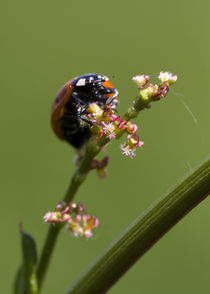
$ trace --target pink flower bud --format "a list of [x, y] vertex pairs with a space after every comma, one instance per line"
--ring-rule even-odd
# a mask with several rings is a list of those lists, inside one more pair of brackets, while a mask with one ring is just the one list
[[122, 129], [123, 128], [127, 129], [127, 121], [120, 121], [117, 127], [119, 128], [117, 129]]
[[138, 130], [138, 128], [136, 124], [129, 122], [127, 122], [127, 129], [129, 133], [136, 133]]
[[144, 146], [144, 142], [143, 141], [139, 141], [136, 146], [137, 147], [143, 147]]

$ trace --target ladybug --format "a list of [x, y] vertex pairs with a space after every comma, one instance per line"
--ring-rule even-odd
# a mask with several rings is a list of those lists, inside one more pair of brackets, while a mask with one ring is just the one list
[[103, 109], [107, 106], [111, 106], [114, 110], [118, 103], [118, 92], [106, 76], [99, 74], [92, 73], [88, 74], [85, 74], [68, 81], [58, 92], [52, 107], [51, 120], [52, 127], [55, 133], [61, 140], [65, 140], [77, 149], [81, 148], [91, 135], [90, 126], [93, 124], [85, 117], [89, 104], [95, 102]]

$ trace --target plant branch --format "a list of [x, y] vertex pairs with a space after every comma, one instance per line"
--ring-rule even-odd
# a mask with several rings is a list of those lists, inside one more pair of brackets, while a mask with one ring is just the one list
[[[100, 148], [96, 146], [95, 142], [91, 138], [86, 147], [86, 151], [84, 156], [74, 174], [72, 178], [69, 186], [63, 200], [67, 203], [72, 201], [77, 191], [81, 184], [85, 181], [93, 159], [98, 153], [100, 150]], [[50, 224], [50, 226], [44, 245], [40, 259], [37, 271], [37, 276], [38, 280], [39, 290], [40, 291], [48, 268], [53, 251], [60, 231], [62, 227], [56, 223], [54, 224]]]
[[[110, 140], [108, 137], [104, 137], [98, 140], [96, 140], [93, 135], [85, 146], [85, 151], [83, 156], [76, 170], [73, 175], [69, 186], [63, 200], [63, 201], [67, 203], [71, 203], [80, 185], [84, 182], [87, 177], [88, 173], [91, 169], [92, 161], [95, 157], [100, 151]], [[37, 270], [37, 274], [39, 289], [40, 292], [49, 264], [56, 242], [57, 238], [62, 227], [56, 223], [55, 224], [51, 224], [47, 235], [45, 241], [41, 254], [40, 259]], [[153, 96], [149, 96], [146, 90], [142, 90], [139, 95], [134, 101], [132, 105], [128, 110], [123, 117], [123, 119], [128, 121], [133, 118], [137, 116], [141, 110], [149, 107], [150, 103], [157, 100]], [[118, 139], [125, 133], [121, 130], [117, 133], [116, 138]]]
[[137, 218], [114, 243], [111, 244], [106, 250], [84, 273], [69, 289], [65, 294], [78, 294], [105, 293], [142, 255], [146, 252], [171, 228], [191, 210], [209, 195], [210, 191], [210, 177], [209, 173], [210, 161], [208, 158], [207, 161], [202, 164], [186, 178], [179, 183], [176, 187], [156, 204], [152, 206], [142, 215]]

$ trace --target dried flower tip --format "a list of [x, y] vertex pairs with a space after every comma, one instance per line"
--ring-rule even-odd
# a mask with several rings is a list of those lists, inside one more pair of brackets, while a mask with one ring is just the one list
[[149, 80], [149, 76], [145, 75], [136, 75], [138, 76], [134, 76], [132, 79], [137, 85], [138, 87], [142, 89], [147, 83]]
[[107, 172], [105, 168], [101, 169], [97, 169], [97, 173], [99, 178], [101, 179], [105, 179], [107, 176]]
[[108, 164], [109, 160], [109, 156], [105, 156], [107, 157], [104, 157], [102, 161], [96, 160], [98, 159], [93, 159], [92, 162], [91, 167], [92, 169], [96, 169], [97, 171], [97, 175], [98, 173], [99, 178], [104, 179], [106, 176], [107, 175], [106, 168]]
[[99, 161], [99, 160], [95, 158], [92, 160], [91, 167], [93, 169], [101, 169], [105, 167], [107, 167], [107, 166], [109, 162], [109, 156], [107, 156], [102, 159], [104, 160]]
[[158, 75], [159, 80], [163, 83], [171, 84], [175, 83], [177, 79], [177, 75], [172, 75], [172, 73], [166, 72], [160, 72], [159, 77]]

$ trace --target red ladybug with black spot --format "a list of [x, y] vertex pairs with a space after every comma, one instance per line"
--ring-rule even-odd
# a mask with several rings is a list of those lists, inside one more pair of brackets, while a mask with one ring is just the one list
[[[90, 127], [91, 123], [85, 116], [89, 104], [95, 102], [103, 109], [107, 106], [111, 105], [114, 110], [118, 103], [118, 92], [106, 76], [99, 74], [92, 73], [90, 74], [85, 74], [75, 78], [66, 83], [59, 91], [56, 97], [52, 108], [51, 119], [52, 127], [55, 133], [61, 140], [65, 140], [77, 149], [81, 148], [91, 135]], [[83, 124], [84, 120], [87, 124]]]

